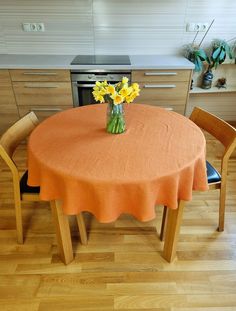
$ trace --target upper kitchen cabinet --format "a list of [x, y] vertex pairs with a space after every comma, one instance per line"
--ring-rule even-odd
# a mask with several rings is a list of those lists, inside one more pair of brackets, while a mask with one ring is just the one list
[[0, 114], [1, 118], [0, 123], [0, 135], [16, 121], [17, 121], [19, 117], [18, 112], [17, 106], [15, 100], [10, 77], [9, 72], [8, 70], [0, 70]]
[[72, 95], [71, 91], [70, 72], [69, 70], [53, 70], [49, 69], [45, 70], [28, 70], [10, 70], [11, 78], [19, 112], [20, 117], [31, 111], [34, 111], [40, 120], [41, 120], [57, 112], [73, 107]]
[[132, 82], [137, 82], [140, 86], [140, 96], [135, 99], [135, 103], [140, 103], [153, 105], [158, 106], [169, 109], [184, 115], [186, 110], [186, 106], [188, 99], [189, 91], [189, 87], [191, 79], [192, 70], [171, 70], [136, 70], [132, 71]]

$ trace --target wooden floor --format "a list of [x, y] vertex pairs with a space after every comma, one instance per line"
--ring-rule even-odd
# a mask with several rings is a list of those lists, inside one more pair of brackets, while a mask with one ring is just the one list
[[[86, 219], [89, 235], [89, 242], [86, 247], [80, 244], [75, 220], [70, 218], [73, 237], [74, 262], [66, 266], [58, 259], [56, 240], [49, 207], [47, 203], [25, 204], [23, 208], [24, 226], [26, 239], [24, 245], [16, 245], [14, 211], [12, 202], [12, 187], [10, 175], [5, 166], [0, 161], [0, 311], [72, 311], [123, 310], [136, 311], [142, 310], [157, 311], [229, 311], [236, 310], [236, 153], [230, 161], [227, 200], [226, 227], [223, 233], [216, 232], [218, 216], [218, 192], [195, 193], [192, 202], [187, 204], [182, 225], [176, 260], [170, 265], [161, 256], [163, 245], [156, 232], [156, 227], [160, 229], [161, 207], [157, 207], [157, 220], [142, 224], [126, 214], [112, 224], [99, 224], [93, 216], [87, 214]], [[214, 140], [208, 139], [208, 150], [214, 165], [219, 166], [219, 157], [222, 150]], [[25, 146], [21, 146], [16, 155], [16, 161], [23, 172], [26, 158]], [[213, 152], [215, 146], [217, 151]]]

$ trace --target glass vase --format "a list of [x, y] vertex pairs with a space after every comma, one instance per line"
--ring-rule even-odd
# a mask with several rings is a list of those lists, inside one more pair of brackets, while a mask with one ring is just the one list
[[106, 129], [108, 133], [116, 134], [120, 134], [124, 132], [126, 128], [125, 124], [125, 120], [124, 109], [123, 103], [115, 105], [114, 103], [108, 103], [107, 106], [107, 124]]
[[213, 78], [213, 74], [210, 68], [208, 68], [208, 69], [205, 73], [204, 72], [203, 79], [202, 83], [201, 88], [206, 89], [210, 89], [212, 85]]

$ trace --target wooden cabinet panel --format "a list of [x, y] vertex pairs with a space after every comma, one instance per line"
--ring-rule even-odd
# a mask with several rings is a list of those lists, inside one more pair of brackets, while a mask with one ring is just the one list
[[56, 107], [64, 106], [68, 106], [72, 107], [73, 103], [71, 91], [71, 83], [57, 82], [14, 82], [13, 85], [16, 98], [18, 106], [26, 105], [31, 106], [58, 106]]
[[189, 81], [191, 73], [191, 70], [139, 70], [135, 71], [136, 70], [132, 71], [132, 81], [135, 82], [161, 82], [180, 81]]
[[39, 120], [40, 121], [44, 120], [44, 119], [53, 115], [54, 114], [70, 108], [72, 107], [64, 106], [60, 106], [60, 108], [56, 107], [46, 106], [40, 106], [32, 105], [30, 106], [19, 106], [19, 113], [20, 117], [22, 117], [26, 114], [32, 111], [36, 114]]
[[68, 70], [49, 69], [45, 70], [35, 69], [26, 69], [24, 70], [10, 70], [11, 80], [12, 78], [15, 96], [19, 112], [20, 117], [31, 111], [34, 111], [41, 121], [42, 120], [53, 114], [65, 109], [73, 107], [73, 103], [71, 87], [70, 71]]
[[[236, 65], [232, 63], [230, 64], [225, 63], [220, 65], [217, 69], [212, 69], [213, 74], [213, 78], [212, 87], [209, 89], [201, 89], [202, 79], [202, 74], [198, 73], [194, 73], [193, 77], [194, 83], [193, 82], [194, 87], [190, 92], [190, 96], [186, 113], [187, 116], [190, 115], [194, 107], [194, 106], [198, 106], [214, 114], [223, 119], [232, 123], [232, 121], [235, 122], [236, 118]], [[220, 88], [216, 87], [217, 81], [221, 77], [226, 78], [226, 84], [225, 88]]]
[[49, 69], [45, 70], [35, 69], [29, 70], [31, 69], [20, 70], [22, 69], [18, 69], [16, 70], [10, 70], [11, 80], [14, 82], [27, 81], [38, 82], [36, 81], [45, 82], [55, 81], [58, 82], [70, 82], [70, 71], [68, 70], [55, 70]]
[[188, 117], [191, 113], [194, 107], [197, 106], [208, 111], [229, 122], [235, 121], [236, 119], [236, 92], [231, 92], [233, 93], [219, 93], [197, 94], [191, 94], [188, 105], [187, 111], [186, 113]]
[[9, 71], [7, 70], [2, 69], [1, 71], [0, 69], [0, 83], [4, 83], [3, 82], [11, 84], [11, 80], [10, 78]]
[[139, 103], [159, 106], [164, 108], [169, 109], [182, 114], [185, 114], [185, 109], [188, 98], [189, 91], [189, 87], [191, 76], [192, 70], [133, 70], [132, 73], [132, 82], [136, 82], [139, 83], [140, 89], [140, 96], [137, 97], [134, 102]]
[[136, 98], [137, 101], [141, 102], [144, 100], [148, 100], [146, 101], [153, 100], [169, 101], [172, 100], [174, 101], [179, 100], [183, 100], [186, 98], [188, 91], [187, 87], [185, 82], [176, 82], [174, 83], [168, 83], [164, 84], [158, 83], [139, 83], [140, 89], [140, 94], [141, 95]]
[[12, 87], [8, 70], [0, 70], [0, 134], [1, 134], [6, 130], [15, 122], [19, 119], [19, 116], [17, 107]]

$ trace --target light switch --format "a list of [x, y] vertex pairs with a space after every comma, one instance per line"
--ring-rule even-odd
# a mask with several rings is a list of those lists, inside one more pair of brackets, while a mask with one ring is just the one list
[[22, 25], [22, 29], [27, 32], [31, 31], [31, 24], [29, 23], [23, 23]]

